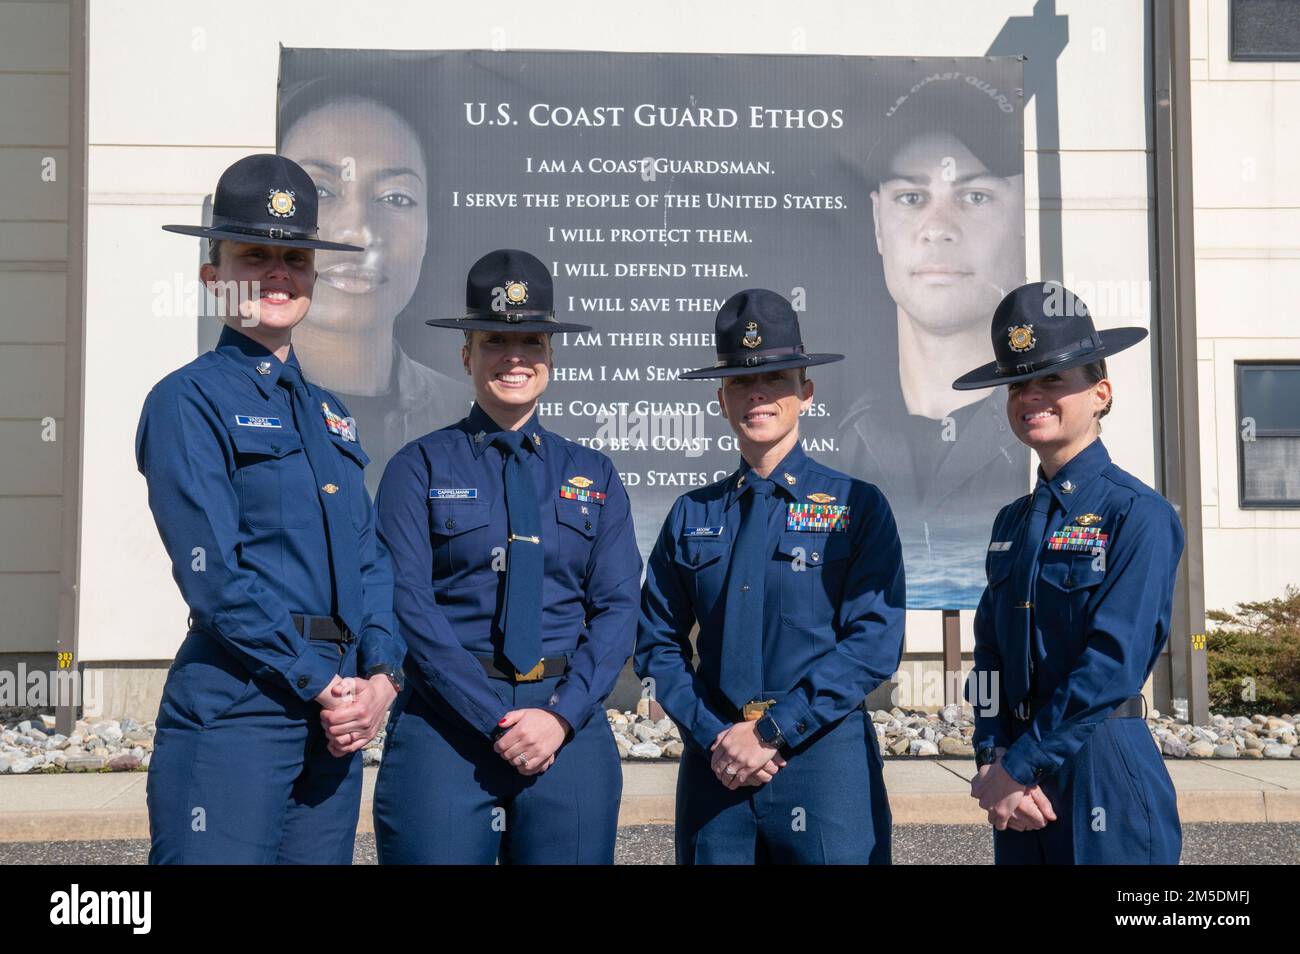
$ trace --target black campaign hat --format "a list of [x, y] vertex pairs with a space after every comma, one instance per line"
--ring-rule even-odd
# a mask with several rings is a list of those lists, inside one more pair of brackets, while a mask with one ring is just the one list
[[682, 373], [679, 378], [692, 380], [727, 377], [825, 364], [844, 359], [842, 354], [806, 353], [801, 339], [798, 318], [790, 302], [778, 293], [764, 289], [749, 289], [734, 294], [724, 302], [715, 319], [715, 338], [718, 360], [714, 366]]
[[513, 332], [576, 332], [592, 330], [592, 326], [558, 321], [555, 317], [552, 279], [548, 268], [531, 253], [515, 249], [498, 249], [484, 255], [476, 261], [469, 271], [466, 286], [466, 315], [448, 319], [427, 319], [425, 323], [432, 326], [469, 330]]
[[238, 160], [224, 171], [218, 182], [214, 197], [210, 226], [164, 225], [163, 230], [217, 240], [229, 240], [255, 244], [344, 251], [365, 251], [361, 246], [320, 240], [317, 236], [318, 193], [315, 183], [298, 164], [282, 156], [271, 154], [257, 154]]
[[992, 320], [991, 333], [996, 360], [973, 370], [954, 381], [953, 388], [960, 390], [979, 389], [1018, 382], [1092, 363], [1135, 345], [1147, 336], [1147, 330], [1139, 327], [1124, 327], [1097, 332], [1085, 303], [1058, 282], [1038, 282], [1020, 286], [1006, 295], [996, 309]]

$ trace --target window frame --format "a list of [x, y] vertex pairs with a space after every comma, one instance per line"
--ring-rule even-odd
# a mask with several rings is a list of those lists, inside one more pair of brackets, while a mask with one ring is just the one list
[[[1259, 360], [1234, 360], [1235, 420], [1234, 425], [1237, 461], [1238, 506], [1241, 510], [1300, 510], [1300, 497], [1283, 501], [1251, 499], [1246, 496], [1245, 440], [1242, 435], [1242, 423], [1246, 415], [1242, 402], [1242, 387], [1245, 376], [1251, 371], [1270, 370], [1290, 370], [1300, 376], [1300, 360], [1263, 359]], [[1294, 428], [1276, 428], [1263, 431], [1257, 428], [1255, 432], [1256, 442], [1261, 438], [1300, 438], [1300, 427]]]

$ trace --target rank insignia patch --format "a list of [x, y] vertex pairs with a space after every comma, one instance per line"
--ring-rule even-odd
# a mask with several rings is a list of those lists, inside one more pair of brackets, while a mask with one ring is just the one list
[[850, 519], [850, 508], [846, 505], [837, 505], [790, 503], [787, 510], [787, 530], [828, 532], [848, 530]]
[[1048, 550], [1061, 551], [1092, 551], [1105, 548], [1109, 536], [1096, 528], [1076, 525], [1067, 525], [1053, 532], [1046, 545]]
[[576, 487], [565, 484], [560, 486], [559, 493], [562, 498], [595, 503], [603, 506], [606, 498], [606, 493], [594, 491], [583, 487]]
[[327, 428], [331, 433], [347, 441], [355, 442], [357, 439], [354, 427], [350, 421], [330, 410], [327, 403], [322, 403], [321, 406], [323, 415], [325, 419]]
[[477, 488], [429, 488], [429, 499], [477, 499]]
[[836, 499], [835, 497], [824, 493], [819, 492], [817, 493], [812, 493], [807, 495], [807, 499], [819, 504], [826, 504], [834, 502]]

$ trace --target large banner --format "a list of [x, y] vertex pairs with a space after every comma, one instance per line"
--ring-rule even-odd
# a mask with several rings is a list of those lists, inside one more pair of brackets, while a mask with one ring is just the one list
[[724, 299], [743, 288], [770, 287], [795, 303], [807, 350], [845, 353], [846, 361], [810, 370], [816, 396], [800, 427], [806, 451], [824, 463], [879, 485], [892, 506], [904, 545], [910, 608], [972, 608], [982, 592], [984, 556], [996, 510], [1028, 489], [1029, 456], [1007, 428], [1004, 391], [955, 392], [950, 381], [992, 356], [988, 324], [997, 301], [1025, 278], [1021, 63], [1017, 58], [946, 59], [559, 52], [282, 51], [277, 147], [305, 167], [319, 186], [321, 237], [365, 245], [366, 254], [319, 252], [315, 302], [294, 343], [308, 374], [346, 402], [372, 459], [372, 491], [389, 457], [407, 442], [463, 417], [473, 397], [460, 357], [461, 335], [424, 325], [424, 318], [461, 315], [467, 269], [486, 250], [524, 248], [552, 266], [558, 316], [593, 325], [592, 333], [555, 337], [556, 369], [540, 411], [550, 429], [610, 454], [631, 494], [639, 546], [646, 556], [674, 498], [734, 471], [740, 452], [718, 408], [715, 383], [678, 381], [680, 371], [714, 364], [713, 319]]

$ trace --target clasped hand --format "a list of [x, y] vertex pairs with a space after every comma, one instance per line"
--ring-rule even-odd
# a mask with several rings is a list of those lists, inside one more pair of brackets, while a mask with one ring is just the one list
[[378, 675], [369, 679], [361, 677], [341, 677], [336, 675], [328, 686], [315, 698], [321, 707], [320, 719], [327, 736], [327, 749], [334, 757], [342, 757], [359, 750], [375, 737], [383, 724], [388, 708], [397, 694], [392, 682], [386, 675]]
[[1057, 818], [1048, 798], [1037, 785], [1025, 786], [1010, 776], [1000, 762], [1007, 749], [1000, 747], [995, 751], [996, 761], [989, 765], [981, 766], [971, 784], [971, 795], [988, 814], [988, 820], [999, 832], [1008, 828], [1018, 831], [1041, 829]]
[[564, 717], [548, 709], [536, 708], [525, 708], [508, 712], [498, 723], [505, 731], [493, 745], [494, 750], [523, 776], [533, 776], [544, 772], [554, 763], [558, 750], [568, 738], [570, 725]]
[[720, 782], [729, 789], [734, 790], [743, 785], [758, 787], [771, 781], [778, 771], [787, 764], [774, 745], [763, 742], [757, 735], [755, 722], [739, 722], [719, 731], [711, 747], [711, 767]]

